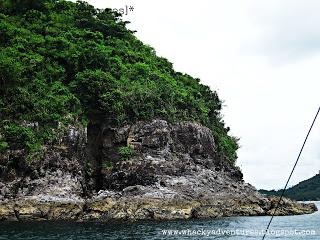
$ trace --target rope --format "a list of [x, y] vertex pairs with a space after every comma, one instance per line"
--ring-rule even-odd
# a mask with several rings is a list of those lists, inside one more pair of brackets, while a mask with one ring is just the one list
[[320, 107], [319, 107], [317, 112], [315, 116], [307, 134], [304, 141], [297, 158], [292, 170], [286, 183], [284, 188], [283, 189], [280, 197], [278, 202], [277, 203], [275, 210], [274, 210], [270, 220], [268, 224], [264, 234], [262, 240], [264, 240], [271, 224], [276, 213], [276, 212], [278, 209], [283, 197], [289, 182], [298, 163], [303, 150], [310, 133], [312, 129], [320, 111]]

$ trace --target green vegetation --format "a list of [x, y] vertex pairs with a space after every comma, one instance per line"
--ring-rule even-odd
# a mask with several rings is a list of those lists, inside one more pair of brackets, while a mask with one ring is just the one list
[[112, 169], [113, 167], [113, 165], [111, 161], [107, 160], [108, 161], [104, 161], [102, 165], [102, 168], [105, 169]]
[[[301, 182], [298, 184], [286, 190], [284, 196], [293, 199], [301, 201], [319, 201], [320, 199], [320, 174], [318, 174], [311, 178]], [[268, 195], [280, 196], [282, 192], [282, 190], [273, 190], [269, 191], [265, 190], [259, 190], [259, 192]]]
[[120, 160], [127, 160], [133, 156], [134, 156], [135, 152], [133, 148], [130, 146], [123, 146], [125, 147], [120, 147], [118, 148], [118, 152], [120, 156]]
[[[0, 150], [11, 148], [23, 148], [32, 153], [49, 141], [54, 141], [55, 133], [59, 122], [65, 125], [75, 122], [88, 122], [93, 116], [107, 118], [114, 125], [121, 125], [145, 119], [162, 118], [173, 122], [179, 120], [197, 121], [213, 130], [219, 153], [234, 164], [236, 159], [237, 140], [228, 134], [229, 128], [225, 127], [220, 111], [222, 104], [216, 93], [207, 86], [200, 84], [200, 80], [173, 70], [172, 63], [165, 59], [157, 56], [154, 49], [138, 40], [132, 32], [126, 28], [127, 22], [122, 21], [119, 14], [109, 9], [99, 10], [82, 1], [76, 3], [60, 0], [0, 0], [0, 133], [3, 137]], [[21, 125], [22, 121], [39, 124], [37, 128]], [[129, 153], [123, 150], [125, 155]]]
[[0, 142], [0, 152], [2, 152], [9, 148], [9, 144], [6, 142]]

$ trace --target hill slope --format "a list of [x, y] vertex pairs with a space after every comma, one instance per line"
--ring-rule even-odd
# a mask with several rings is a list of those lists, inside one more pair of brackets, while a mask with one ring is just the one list
[[[172, 64], [168, 60], [157, 56], [153, 48], [142, 43], [126, 27], [127, 22], [122, 21], [119, 14], [109, 9], [99, 10], [82, 1], [76, 3], [60, 0], [45, 0], [39, 1], [29, 0], [17, 1], [1, 0], [0, 5], [0, 146], [0, 152], [9, 149], [25, 149], [31, 158], [39, 152], [46, 142], [55, 141], [55, 130], [59, 126], [77, 122], [86, 125], [95, 122], [97, 118], [108, 119], [111, 126], [120, 126], [138, 121], [159, 118], [168, 120], [172, 122], [185, 120], [198, 122], [213, 130], [218, 152], [233, 164], [236, 160], [237, 140], [228, 134], [229, 128], [225, 127], [220, 112], [222, 103], [215, 92], [189, 75], [174, 71]], [[39, 127], [31, 128], [21, 123], [26, 121]]]
[[[216, 92], [201, 83], [199, 79], [175, 71], [169, 61], [156, 55], [155, 50], [139, 41], [117, 14], [109, 9], [99, 10], [82, 1], [76, 3], [60, 0], [0, 0], [0, 220], [67, 220], [164, 219], [212, 217], [238, 215], [271, 215], [276, 199], [263, 197], [250, 185], [243, 182], [241, 171], [235, 166], [237, 139], [229, 135], [220, 113], [222, 104]], [[277, 215], [310, 213], [316, 210], [316, 206], [287, 201]]]
[[[292, 187], [286, 190], [285, 194], [285, 198], [286, 197], [297, 200], [304, 201], [319, 201], [320, 199], [320, 174], [318, 174], [313, 177], [304, 181], [303, 181]], [[275, 190], [268, 191], [266, 190], [259, 190], [260, 193], [269, 195], [280, 196], [282, 191], [282, 190], [275, 191]]]

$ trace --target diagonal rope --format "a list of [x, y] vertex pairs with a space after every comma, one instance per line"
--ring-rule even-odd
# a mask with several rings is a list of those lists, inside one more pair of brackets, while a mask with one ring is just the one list
[[304, 141], [297, 158], [292, 170], [287, 181], [285, 186], [282, 191], [281, 195], [278, 202], [277, 203], [275, 210], [274, 210], [270, 220], [268, 224], [264, 234], [262, 240], [264, 240], [271, 224], [275, 215], [275, 214], [278, 209], [283, 197], [289, 182], [298, 163], [303, 150], [308, 138], [311, 131], [318, 116], [320, 111], [320, 107], [319, 107], [317, 112], [315, 116], [307, 134]]

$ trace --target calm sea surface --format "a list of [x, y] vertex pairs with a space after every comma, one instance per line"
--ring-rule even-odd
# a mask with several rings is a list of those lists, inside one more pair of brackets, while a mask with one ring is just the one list
[[[153, 240], [158, 239], [224, 239], [232, 240], [257, 239], [262, 239], [262, 233], [271, 217], [234, 217], [209, 220], [171, 221], [169, 222], [145, 222], [122, 224], [90, 223], [43, 222], [24, 223], [14, 222], [15, 223], [0, 222], [0, 240], [12, 239], [27, 240], [31, 239], [38, 240], [50, 240], [57, 239], [70, 240], [77, 239], [81, 240], [90, 239], [96, 240], [109, 239], [126, 239], [130, 240], [137, 239]], [[286, 239], [301, 239], [320, 240], [320, 212], [308, 215], [279, 217], [275, 217], [270, 229], [269, 235], [265, 239], [275, 239], [279, 240]], [[320, 210], [320, 202], [316, 202], [316, 203]]]

